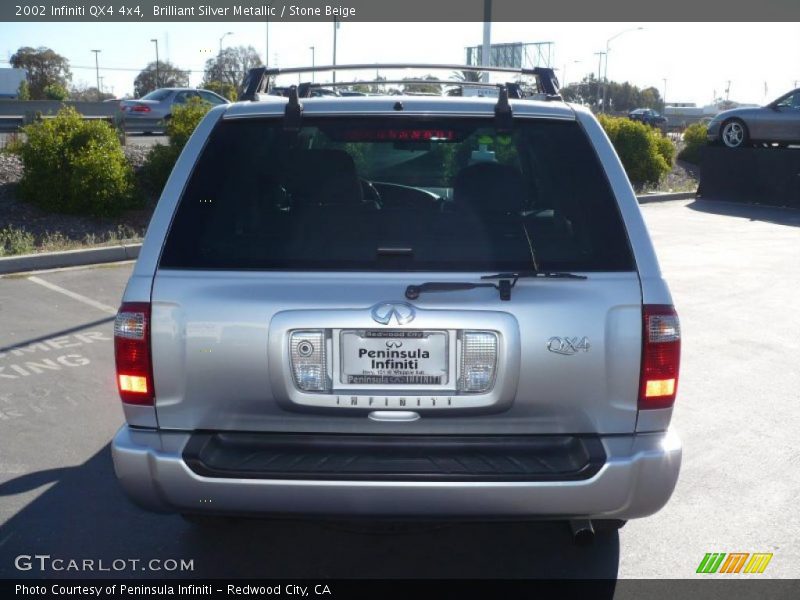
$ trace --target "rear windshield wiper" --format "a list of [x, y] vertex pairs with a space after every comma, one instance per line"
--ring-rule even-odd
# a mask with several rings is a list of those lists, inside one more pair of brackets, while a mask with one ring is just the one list
[[475, 289], [480, 288], [493, 288], [498, 290], [501, 301], [508, 301], [511, 297], [511, 290], [520, 278], [557, 278], [583, 280], [586, 276], [565, 272], [535, 271], [519, 272], [499, 273], [491, 275], [482, 276], [481, 280], [497, 279], [499, 283], [455, 282], [427, 282], [420, 284], [407, 286], [405, 293], [406, 299], [415, 300], [423, 293], [430, 292], [443, 292]]

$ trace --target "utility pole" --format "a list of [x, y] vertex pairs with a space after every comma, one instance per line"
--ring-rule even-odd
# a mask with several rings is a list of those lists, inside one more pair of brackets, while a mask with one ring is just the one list
[[[491, 24], [492, 0], [484, 0], [484, 12], [483, 35], [481, 66], [487, 67], [491, 67]], [[482, 81], [485, 83], [489, 83], [489, 71], [484, 71], [482, 75]]]
[[727, 83], [726, 90], [725, 88], [726, 98], [726, 102], [730, 101], [729, 100], [729, 94], [730, 90], [731, 80], [728, 80]]
[[665, 113], [665, 111], [667, 104], [666, 100], [667, 88], [667, 78], [663, 78], [664, 87], [663, 97], [662, 99], [663, 105], [663, 109]]
[[95, 53], [96, 71], [96, 79], [97, 83], [96, 84], [98, 92], [99, 95], [100, 91], [100, 86], [99, 65], [98, 55], [102, 51], [98, 49], [93, 49], [95, 50], [91, 50], [91, 52]]
[[99, 77], [98, 97], [103, 94], [103, 81], [104, 77]]
[[[312, 56], [312, 69], [315, 68], [315, 45], [314, 47], [313, 45], [308, 48], [311, 50]], [[315, 71], [312, 71], [312, 83], [316, 82], [315, 81]]]
[[154, 39], [149, 40], [155, 44], [156, 60], [156, 89], [160, 88], [159, 60], [158, 47], [158, 40], [154, 38]]

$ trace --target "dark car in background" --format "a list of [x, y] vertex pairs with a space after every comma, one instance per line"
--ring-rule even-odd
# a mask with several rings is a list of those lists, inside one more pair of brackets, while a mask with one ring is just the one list
[[649, 108], [640, 108], [630, 111], [628, 114], [629, 119], [642, 122], [653, 127], [661, 127], [667, 125], [668, 119], [654, 110]]
[[159, 88], [138, 99], [120, 100], [119, 107], [126, 131], [140, 131], [146, 133], [164, 130], [171, 116], [175, 106], [184, 104], [194, 98], [198, 98], [213, 105], [230, 104], [229, 100], [209, 90], [186, 88]]

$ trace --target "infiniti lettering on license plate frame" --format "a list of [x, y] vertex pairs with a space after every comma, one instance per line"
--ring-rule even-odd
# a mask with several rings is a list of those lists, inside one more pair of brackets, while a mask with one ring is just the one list
[[446, 331], [431, 331], [352, 330], [341, 332], [341, 383], [361, 385], [433, 385], [438, 386], [448, 382], [448, 335]]

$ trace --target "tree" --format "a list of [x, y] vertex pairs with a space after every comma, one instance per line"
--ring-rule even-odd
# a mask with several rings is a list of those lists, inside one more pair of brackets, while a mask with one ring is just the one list
[[17, 100], [27, 101], [31, 99], [30, 96], [30, 89], [27, 80], [23, 80], [20, 84], [18, 89], [17, 96]]
[[66, 87], [57, 83], [53, 83], [44, 88], [44, 95], [46, 99], [51, 100], [65, 101], [68, 97], [69, 93]]
[[454, 79], [467, 83], [474, 83], [481, 82], [483, 73], [474, 71], [454, 71], [453, 74]]
[[215, 82], [232, 85], [234, 89], [238, 89], [249, 69], [263, 65], [258, 54], [252, 46], [225, 47], [217, 56], [206, 61], [204, 82], [202, 86], [208, 88], [208, 83]]
[[135, 97], [139, 98], [156, 89], [164, 87], [188, 87], [189, 83], [189, 72], [180, 69], [166, 61], [158, 61], [158, 81], [156, 81], [156, 62], [152, 61], [137, 76], [134, 81], [134, 87]]
[[237, 88], [230, 84], [217, 81], [206, 81], [204, 80], [200, 87], [216, 93], [224, 97], [233, 102], [237, 100], [238, 95]]
[[85, 101], [94, 102], [114, 98], [112, 94], [101, 92], [94, 86], [86, 86], [84, 83], [79, 85], [74, 85], [70, 88], [69, 95], [70, 100], [79, 101]]
[[65, 89], [72, 76], [69, 66], [69, 61], [49, 48], [43, 47], [33, 48], [28, 46], [19, 48], [15, 54], [11, 56], [10, 62], [13, 68], [26, 69], [30, 98], [35, 100], [46, 99], [45, 88], [52, 85], [58, 85]]
[[[428, 94], [441, 95], [442, 92], [440, 84], [434, 83], [407, 83], [403, 85], [403, 93], [420, 94]], [[420, 79], [432, 81], [437, 81], [436, 77], [429, 74]], [[420, 78], [408, 77], [402, 80], [415, 80]]]
[[[662, 109], [663, 101], [657, 88], [653, 87], [642, 89], [628, 82], [618, 83], [620, 82], [609, 81], [606, 96], [608, 104], [608, 112], [625, 113], [636, 108], [647, 108]], [[561, 89], [560, 93], [565, 100], [590, 106], [594, 110], [599, 110], [598, 97], [602, 98], [604, 84], [596, 79], [594, 75], [590, 73], [579, 83], [573, 83]]]

